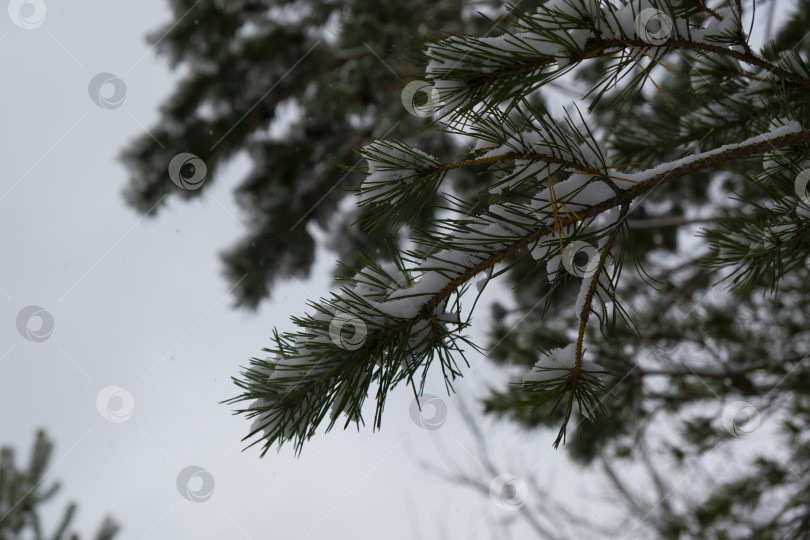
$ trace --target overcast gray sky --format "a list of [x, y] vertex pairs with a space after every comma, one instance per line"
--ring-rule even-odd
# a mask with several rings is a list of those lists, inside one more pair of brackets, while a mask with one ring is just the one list
[[[217, 403], [237, 393], [229, 378], [267, 343], [273, 327], [290, 328], [289, 315], [303, 313], [305, 299], [327, 294], [333, 255], [323, 252], [311, 280], [281, 285], [255, 316], [233, 309], [217, 253], [232, 244], [242, 233], [230, 192], [248, 168], [246, 157], [238, 156], [205, 191], [203, 198], [188, 205], [172, 200], [156, 220], [145, 220], [123, 204], [121, 193], [128, 174], [115, 159], [123, 145], [157, 120], [157, 109], [177, 78], [146, 44], [143, 36], [171, 19], [165, 1], [61, 3], [45, 0], [39, 13], [33, 2], [22, 6], [22, 20], [0, 12], [0, 60], [4, 68], [0, 105], [2, 162], [0, 190], [0, 445], [14, 445], [26, 458], [36, 427], [44, 427], [58, 444], [48, 480], [62, 479], [64, 488], [54, 511], [70, 498], [80, 502], [77, 529], [93, 532], [106, 512], [123, 524], [122, 539], [163, 538], [332, 538], [490, 538], [486, 519], [508, 516], [489, 499], [431, 478], [416, 465], [418, 458], [436, 460], [436, 442], [476, 470], [469, 437], [452, 399], [446, 399], [438, 372], [433, 374], [428, 391], [442, 396], [449, 408], [446, 421], [438, 431], [421, 429], [409, 417], [410, 389], [400, 388], [387, 404], [381, 433], [336, 430], [313, 440], [296, 460], [290, 447], [259, 460], [257, 449], [241, 452], [249, 422]], [[563, 452], [551, 451], [552, 436], [528, 439], [502, 428], [489, 432], [503, 456], [531, 455], [545, 487], [554, 488], [553, 477], [546, 473], [564, 462]], [[202, 467], [214, 481], [213, 495], [203, 503], [184, 500], [177, 488], [178, 475], [188, 466]], [[95, 104], [87, 90], [97, 73], [113, 73], [127, 89], [119, 107], [105, 109]], [[34, 304], [53, 316], [53, 334], [41, 341], [25, 339], [16, 326], [19, 313]], [[486, 385], [504, 378], [472, 354], [473, 367], [457, 389], [469, 400]], [[106, 86], [101, 94], [113, 104], [121, 100]], [[192, 479], [192, 491], [203, 489], [204, 473]], [[487, 328], [486, 314], [476, 319], [479, 330]], [[35, 316], [29, 327], [35, 334], [40, 320]]]

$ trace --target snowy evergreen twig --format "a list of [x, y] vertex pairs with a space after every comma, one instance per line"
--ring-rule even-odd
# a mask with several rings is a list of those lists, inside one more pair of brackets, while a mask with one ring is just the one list
[[[414, 249], [395, 253], [393, 264], [381, 265], [370, 261], [333, 296], [311, 304], [314, 313], [292, 320], [299, 330], [276, 335], [270, 359], [254, 359], [237, 382], [243, 393], [229, 402], [250, 402], [240, 412], [255, 420], [248, 436], [263, 444], [263, 454], [274, 444], [293, 441], [297, 451], [328, 415], [330, 429], [341, 412], [347, 415], [346, 424], [362, 422], [362, 406], [372, 386], [376, 386], [375, 427], [379, 427], [387, 392], [403, 381], [420, 396], [429, 366], [437, 360], [449, 390], [460, 369], [464, 345], [476, 347], [462, 333], [472, 317], [462, 310], [461, 300], [474, 277], [487, 272], [488, 279], [514, 265], [514, 258], [525, 249], [552, 280], [561, 276], [560, 265], [568, 264], [566, 249], [578, 242], [595, 243], [598, 256], [583, 276], [573, 310], [579, 322], [570, 344], [539, 360], [523, 385], [532, 406], [565, 400], [562, 423], [555, 445], [563, 439], [576, 402], [581, 416], [593, 419], [603, 411], [605, 371], [586, 355], [586, 333], [595, 300], [601, 303], [600, 329], [604, 332], [609, 322], [606, 305], [612, 304], [617, 317], [627, 318], [615, 294], [620, 267], [611, 276], [607, 268], [620, 231], [634, 205], [660, 186], [702, 171], [726, 167], [732, 162], [774, 154], [792, 164], [810, 139], [804, 104], [791, 105], [784, 95], [810, 86], [806, 68], [800, 63], [777, 65], [752, 54], [739, 27], [741, 14], [729, 7], [709, 13], [708, 27], [693, 26], [687, 19], [708, 13], [701, 3], [646, 2], [674, 20], [672, 39], [658, 45], [631, 36], [638, 2], [625, 2], [620, 9], [583, 0], [552, 0], [531, 14], [516, 13], [519, 31], [496, 38], [453, 37], [433, 44], [427, 51], [427, 77], [441, 94], [444, 107], [439, 114], [443, 130], [477, 140], [477, 147], [467, 159], [447, 164], [401, 141], [375, 141], [359, 150], [368, 163], [365, 181], [359, 190], [359, 204], [367, 211], [359, 220], [369, 228], [412, 224], [422, 207], [432, 200], [449, 171], [488, 166], [495, 179], [481, 188], [479, 200], [467, 203], [443, 191], [445, 214], [426, 229], [413, 232]], [[707, 142], [694, 136], [719, 116], [733, 116], [734, 128], [712, 140], [715, 147], [647, 167], [619, 135], [592, 132], [585, 117], [552, 120], [526, 96], [582, 61], [618, 51], [622, 54], [594, 90], [600, 89], [591, 106], [628, 71], [640, 67], [636, 82], [644, 83], [655, 66], [665, 65], [654, 56], [675, 50], [723, 56], [716, 64], [704, 60], [698, 68], [707, 76], [732, 76], [732, 87], [741, 95], [740, 77], [755, 85], [762, 116], [739, 122], [752, 99], [737, 104], [725, 96], [709, 99], [709, 85], [702, 91], [707, 103], [684, 119], [679, 136], [690, 142]], [[751, 261], [744, 251], [768, 229], [778, 241], [753, 258], [768, 263], [741, 269], [744, 284], [770, 271], [778, 280], [782, 245], [803, 245], [807, 213], [795, 213], [789, 204], [781, 210], [782, 220], [774, 223], [772, 208], [757, 226], [734, 231], [731, 217], [710, 237], [724, 254], [718, 259], [722, 264], [744, 266]], [[616, 107], [640, 86], [627, 84], [611, 102]], [[760, 69], [748, 73], [728, 58]], [[799, 250], [789, 263], [795, 266], [808, 252]], [[646, 69], [638, 61], [646, 57], [653, 61]], [[553, 72], [541, 70], [552, 63], [559, 68]], [[768, 98], [764, 88], [778, 88]], [[611, 149], [601, 139], [615, 143]], [[656, 87], [671, 106], [662, 88]]]
[[[505, 34], [498, 37], [453, 36], [434, 44], [426, 50], [421, 60], [427, 63], [426, 80], [432, 84], [444, 105], [439, 114], [450, 122], [474, 107], [492, 109], [502, 103], [520, 99], [545, 84], [567, 73], [586, 60], [613, 59], [601, 80], [590, 92], [597, 92], [590, 107], [596, 106], [604, 94], [635, 69], [639, 68], [632, 81], [611, 101], [610, 106], [619, 106], [650, 77], [648, 71], [661, 62], [655, 57], [671, 51], [688, 51], [744, 63], [757, 70], [747, 74], [740, 67], [740, 75], [768, 80], [769, 76], [796, 87], [810, 88], [810, 78], [806, 73], [786, 68], [781, 62], [773, 63], [751, 52], [741, 27], [741, 14], [730, 6], [717, 10], [723, 17], [702, 27], [688, 20], [704, 10], [697, 3], [666, 0], [623, 1], [618, 8], [609, 3], [592, 0], [550, 0], [529, 13], [516, 12], [516, 31], [504, 30]], [[639, 17], [645, 9], [657, 12], [673, 26], [663, 39], [639, 38]], [[646, 69], [638, 62], [646, 59], [651, 61]]]

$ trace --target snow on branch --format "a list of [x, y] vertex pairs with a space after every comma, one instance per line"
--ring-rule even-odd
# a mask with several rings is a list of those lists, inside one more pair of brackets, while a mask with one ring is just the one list
[[359, 207], [371, 207], [360, 220], [371, 230], [384, 221], [397, 227], [414, 218], [430, 197], [435, 193], [443, 178], [445, 171], [437, 167], [442, 163], [438, 159], [399, 141], [384, 141], [378, 140], [360, 149], [360, 155], [367, 160], [368, 166], [367, 176], [359, 190]]
[[[669, 0], [625, 0], [618, 5], [594, 0], [551, 0], [529, 14], [515, 10], [511, 13], [516, 20], [515, 28], [495, 37], [453, 36], [430, 44], [423, 56], [427, 64], [426, 79], [433, 87], [443, 105], [437, 115], [449, 121], [479, 105], [485, 110], [526, 95], [543, 85], [563, 75], [583, 61], [599, 57], [608, 57], [613, 60], [600, 83], [594, 105], [604, 93], [633, 71], [638, 74], [622, 93], [623, 99], [629, 97], [632, 87], [651, 79], [648, 71], [657, 65], [664, 65], [655, 56], [677, 49], [694, 51], [698, 58], [707, 53], [736, 60], [754, 67], [757, 71], [746, 75], [765, 79], [772, 76], [803, 87], [810, 87], [810, 79], [804, 74], [767, 61], [751, 51], [741, 24], [741, 15], [735, 6], [715, 10], [703, 27], [696, 16], [705, 14], [699, 3], [686, 5]], [[649, 60], [648, 69], [641, 65]]]

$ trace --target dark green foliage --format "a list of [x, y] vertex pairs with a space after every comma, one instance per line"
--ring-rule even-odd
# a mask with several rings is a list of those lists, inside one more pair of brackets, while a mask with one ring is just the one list
[[[53, 498], [61, 487], [58, 481], [48, 482], [47, 476], [53, 450], [53, 444], [47, 437], [43, 430], [38, 430], [26, 468], [17, 467], [15, 449], [8, 447], [0, 447], [0, 540], [80, 540], [80, 536], [71, 530], [71, 524], [77, 510], [76, 503], [69, 503], [52, 534], [43, 531], [41, 512], [43, 505]], [[112, 540], [118, 534], [119, 526], [107, 516], [102, 523], [97, 533], [91, 537], [97, 540]]]

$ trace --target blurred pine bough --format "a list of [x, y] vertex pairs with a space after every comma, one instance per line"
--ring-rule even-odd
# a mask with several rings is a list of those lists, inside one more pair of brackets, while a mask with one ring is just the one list
[[[77, 533], [71, 531], [71, 526], [77, 510], [77, 503], [70, 502], [62, 514], [53, 533], [48, 535], [43, 529], [42, 508], [57, 494], [61, 486], [57, 481], [47, 486], [45, 477], [48, 472], [54, 446], [43, 430], [38, 429], [28, 462], [28, 468], [19, 467], [16, 463], [16, 453], [13, 447], [0, 447], [0, 540], [20, 540], [24, 539], [45, 540], [60, 540], [64, 539], [77, 540], [81, 538]], [[121, 528], [107, 516], [92, 539], [97, 540], [113, 540]]]

